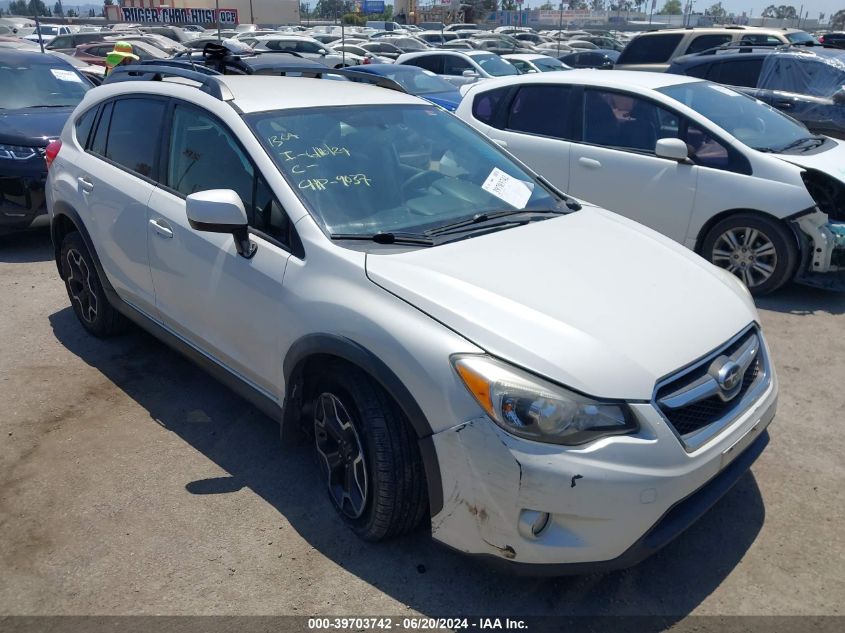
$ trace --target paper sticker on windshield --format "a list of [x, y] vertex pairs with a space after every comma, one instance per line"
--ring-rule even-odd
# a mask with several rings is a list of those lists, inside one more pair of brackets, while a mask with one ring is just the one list
[[533, 188], [531, 184], [514, 178], [509, 175], [498, 168], [494, 168], [488, 176], [481, 188], [501, 199], [512, 206], [519, 209], [524, 208], [531, 196]]
[[82, 83], [81, 78], [75, 73], [71, 71], [67, 70], [51, 68], [50, 70], [54, 77], [59, 80], [64, 81], [69, 81]]

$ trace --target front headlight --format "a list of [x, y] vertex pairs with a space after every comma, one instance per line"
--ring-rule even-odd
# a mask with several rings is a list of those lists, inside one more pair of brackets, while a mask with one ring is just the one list
[[451, 358], [454, 368], [466, 387], [494, 422], [506, 431], [519, 437], [543, 442], [570, 445], [582, 444], [603, 436], [633, 432], [637, 427], [630, 410], [622, 403], [598, 401], [562, 388], [488, 356], [470, 355], [458, 355]]
[[0, 144], [0, 159], [18, 160], [21, 161], [28, 160], [38, 155], [37, 149], [32, 147], [8, 145]]

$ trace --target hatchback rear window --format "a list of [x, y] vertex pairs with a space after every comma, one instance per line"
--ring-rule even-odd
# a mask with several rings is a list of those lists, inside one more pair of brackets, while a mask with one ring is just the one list
[[684, 34], [664, 34], [645, 36], [639, 36], [633, 39], [626, 47], [618, 60], [618, 64], [640, 64], [663, 63], [669, 61]]

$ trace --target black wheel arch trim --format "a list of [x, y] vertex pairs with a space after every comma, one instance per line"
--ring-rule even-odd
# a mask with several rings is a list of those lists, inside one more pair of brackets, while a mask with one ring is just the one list
[[[426, 476], [431, 516], [436, 515], [443, 507], [442, 485], [438, 460], [432, 437], [433, 432], [430, 424], [418, 403], [404, 384], [388, 366], [373, 353], [351, 339], [341, 336], [327, 333], [306, 335], [295, 342], [289, 349], [283, 363], [286, 388], [284, 427], [295, 426], [296, 406], [288, 407], [287, 403], [296, 403], [301, 396], [296, 390], [301, 378], [296, 375], [305, 360], [316, 355], [331, 355], [347, 361], [363, 369], [393, 397], [409, 421], [417, 436]], [[283, 429], [283, 436], [292, 430]]]

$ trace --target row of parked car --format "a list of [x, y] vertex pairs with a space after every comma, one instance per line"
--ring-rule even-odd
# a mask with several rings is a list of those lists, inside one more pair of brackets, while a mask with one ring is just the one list
[[[0, 102], [6, 121], [52, 111], [66, 119], [63, 130], [0, 146], [9, 165], [49, 167], [44, 190], [57, 267], [80, 325], [96, 337], [110, 336], [130, 319], [183, 352], [281, 423], [283, 438], [309, 437], [332, 505], [354, 532], [371, 542], [407, 533], [428, 518], [434, 538], [466, 553], [548, 573], [606, 570], [635, 564], [680, 534], [737, 481], [766, 447], [779, 387], [750, 293], [768, 293], [792, 278], [830, 287], [845, 276], [845, 149], [839, 140], [817, 134], [757, 98], [704, 79], [671, 73], [583, 70], [519, 73], [487, 78], [464, 75], [453, 113], [416, 95], [398, 79], [370, 72], [379, 67], [439, 80], [444, 76], [405, 62], [445, 51], [404, 52], [393, 64], [366, 64], [336, 69], [290, 53], [238, 54], [214, 40], [193, 55], [116, 67], [98, 88], [61, 56], [0, 49]], [[35, 192], [38, 178], [17, 178]], [[149, 134], [150, 121], [166, 134]]]

